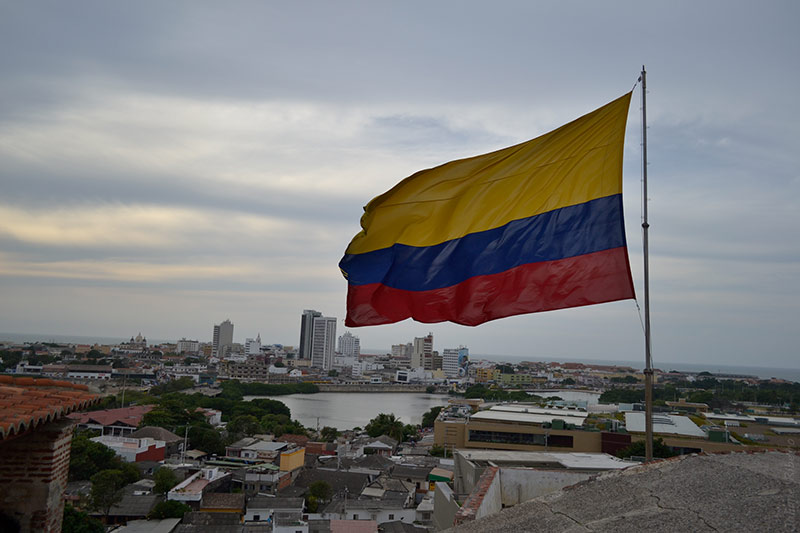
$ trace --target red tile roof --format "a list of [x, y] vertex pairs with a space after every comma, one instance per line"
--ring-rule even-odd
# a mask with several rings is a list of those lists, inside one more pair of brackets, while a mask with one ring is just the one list
[[42, 425], [59, 419], [77, 410], [84, 409], [99, 400], [99, 396], [88, 392], [88, 386], [49, 379], [36, 379], [28, 377], [19, 377], [0, 375], [0, 441], [8, 440]]
[[153, 409], [154, 405], [141, 405], [122, 408], [70, 414], [69, 418], [75, 419], [80, 424], [96, 423], [103, 426], [120, 425], [127, 425], [135, 428], [139, 425], [144, 415]]

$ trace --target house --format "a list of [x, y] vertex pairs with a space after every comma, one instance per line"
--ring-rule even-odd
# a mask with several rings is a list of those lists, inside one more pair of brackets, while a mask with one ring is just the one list
[[235, 457], [257, 461], [272, 461], [278, 458], [280, 452], [289, 448], [291, 444], [284, 442], [269, 442], [257, 437], [246, 437], [226, 447], [226, 456], [231, 457]]
[[103, 410], [81, 413], [73, 413], [67, 416], [77, 422], [79, 428], [101, 431], [101, 435], [119, 435], [124, 436], [128, 435], [137, 429], [144, 415], [152, 410], [154, 406], [150, 405], [145, 405], [141, 406], [134, 406], [123, 408]]
[[164, 442], [166, 446], [165, 452], [167, 456], [179, 453], [182, 451], [183, 438], [163, 428], [155, 426], [145, 426], [131, 433], [129, 436], [133, 438], [150, 438], [154, 440]]
[[195, 411], [201, 413], [205, 418], [207, 422], [213, 426], [220, 426], [222, 423], [221, 419], [222, 415], [222, 412], [218, 410], [207, 408], [198, 407]]
[[279, 491], [285, 489], [291, 485], [292, 477], [291, 473], [280, 470], [279, 466], [269, 463], [263, 463], [261, 464], [251, 465], [235, 470], [232, 474], [232, 483], [235, 488], [240, 488], [243, 492], [249, 496], [260, 494], [275, 494]]
[[203, 494], [199, 508], [199, 512], [221, 513], [233, 514], [240, 518], [243, 513], [245, 505], [245, 495], [241, 493], [215, 493], [211, 492]]
[[247, 503], [244, 522], [253, 522], [265, 521], [277, 514], [288, 514], [297, 513], [301, 514], [304, 508], [305, 502], [304, 498], [286, 498], [257, 496], [250, 499]]
[[[144, 519], [161, 499], [161, 496], [148, 491], [136, 490], [140, 488], [135, 483], [124, 487], [121, 501], [112, 506], [105, 521], [106, 525], [120, 524], [124, 524], [131, 520]], [[95, 512], [91, 515], [99, 519], [103, 517], [103, 512]]]
[[185, 480], [174, 487], [168, 492], [167, 499], [182, 502], [190, 506], [194, 509], [199, 509], [205, 494], [212, 492], [217, 489], [228, 484], [231, 479], [231, 475], [226, 472], [222, 472], [217, 468], [211, 467], [207, 467], [186, 478]]
[[128, 462], [155, 461], [162, 461], [165, 459], [166, 445], [164, 441], [157, 441], [149, 437], [139, 438], [106, 435], [102, 435], [97, 437], [91, 438], [92, 441], [100, 443], [112, 449], [115, 453]]

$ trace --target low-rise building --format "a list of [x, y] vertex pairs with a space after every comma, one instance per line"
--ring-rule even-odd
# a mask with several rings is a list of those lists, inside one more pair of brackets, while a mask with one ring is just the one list
[[110, 448], [119, 456], [128, 462], [155, 461], [163, 461], [166, 456], [166, 443], [148, 437], [138, 438], [106, 435], [91, 438], [92, 441], [100, 443]]

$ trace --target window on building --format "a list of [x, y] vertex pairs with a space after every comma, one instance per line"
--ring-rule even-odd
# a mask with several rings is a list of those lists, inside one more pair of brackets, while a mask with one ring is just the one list
[[254, 514], [253, 520], [256, 521], [260, 521], [260, 515], [256, 514], [255, 516]]
[[389, 520], [394, 520], [394, 514], [389, 514], [388, 516]]
[[537, 446], [546, 446], [546, 435], [540, 434], [493, 431], [469, 430], [469, 440], [473, 442], [501, 443], [508, 444], [513, 444]]
[[568, 435], [550, 435], [548, 440], [548, 444], [553, 447], [562, 447], [573, 448], [573, 437]]
[[353, 520], [358, 520], [358, 514], [354, 513], [352, 517]]

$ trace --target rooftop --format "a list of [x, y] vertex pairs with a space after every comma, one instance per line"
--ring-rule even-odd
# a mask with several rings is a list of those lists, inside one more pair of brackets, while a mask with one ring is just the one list
[[470, 420], [481, 421], [495, 421], [537, 424], [550, 423], [555, 419], [559, 419], [569, 424], [581, 426], [586, 418], [586, 414], [573, 411], [564, 411], [557, 414], [549, 414], [530, 412], [510, 411], [491, 408], [493, 409], [478, 412], [470, 416]]
[[87, 386], [57, 380], [7, 376], [3, 375], [0, 379], [0, 441], [11, 439], [36, 427], [62, 418], [75, 411], [84, 409], [97, 402], [99, 397], [88, 392]]
[[[693, 422], [690, 418], [683, 416], [663, 414], [653, 414], [653, 434], [670, 434], [694, 437], [706, 438], [706, 433]], [[645, 432], [645, 412], [625, 412], [625, 421], [626, 427], [629, 432]]]
[[629, 467], [632, 463], [604, 453], [535, 452], [494, 450], [475, 450], [459, 449], [457, 453], [471, 462], [490, 464], [500, 466], [538, 466], [584, 470], [617, 470]]
[[102, 410], [83, 413], [73, 413], [68, 417], [76, 420], [79, 424], [90, 424], [95, 423], [103, 426], [122, 425], [137, 427], [145, 414], [152, 410], [154, 406], [150, 405], [143, 405], [114, 409]]
[[578, 531], [625, 532], [722, 531], [797, 531], [800, 521], [797, 514], [797, 503], [800, 499], [800, 477], [790, 474], [797, 470], [800, 459], [796, 454], [771, 451], [760, 453], [704, 454], [683, 456], [632, 467], [622, 471], [607, 473], [565, 489], [506, 509], [484, 518], [458, 525], [457, 533], [474, 533], [490, 531], [499, 533], [529, 531], [534, 523], [538, 530], [555, 532]]

